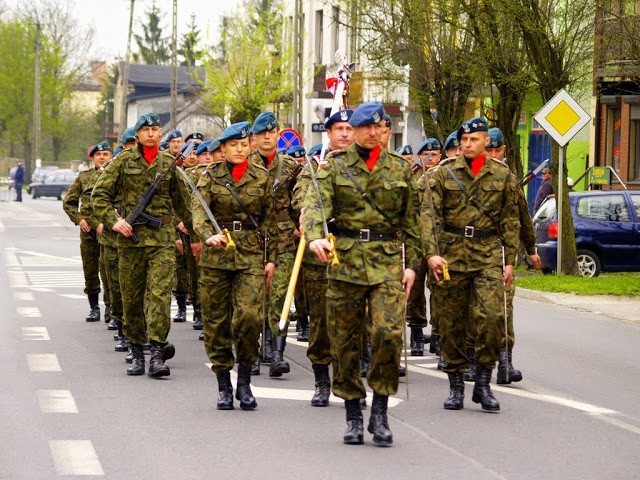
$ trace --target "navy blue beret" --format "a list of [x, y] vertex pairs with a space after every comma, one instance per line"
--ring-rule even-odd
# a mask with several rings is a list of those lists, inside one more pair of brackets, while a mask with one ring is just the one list
[[123, 149], [123, 148], [122, 144], [119, 144], [116, 148], [113, 153], [113, 157], [115, 158]]
[[218, 139], [219, 143], [223, 143], [229, 140], [234, 140], [243, 139], [249, 136], [251, 132], [251, 124], [246, 121], [243, 122], [235, 123], [226, 128]]
[[187, 142], [191, 140], [197, 140], [202, 141], [204, 140], [204, 136], [202, 133], [198, 132], [193, 132], [195, 133], [191, 133], [185, 138], [185, 142]]
[[161, 126], [160, 119], [158, 115], [154, 113], [147, 113], [140, 116], [134, 127], [134, 130], [137, 131], [144, 126]]
[[286, 151], [286, 155], [290, 156], [294, 158], [304, 158], [306, 155], [306, 151], [304, 147], [300, 146], [296, 146], [291, 148]]
[[442, 145], [439, 139], [431, 137], [425, 140], [420, 146], [418, 150], [418, 155], [425, 151], [438, 151], [442, 150]]
[[177, 129], [170, 132], [169, 133], [166, 138], [165, 141], [169, 142], [170, 141], [176, 138], [180, 138], [182, 137], [182, 133], [178, 130]]
[[208, 149], [211, 143], [211, 141], [206, 141], [199, 144], [196, 149], [195, 152], [196, 155], [200, 155], [204, 153], [209, 151]]
[[[183, 154], [184, 154], [189, 147], [196, 142], [186, 142], [181, 148], [180, 153]], [[192, 150], [195, 154], [196, 149]]]
[[346, 110], [341, 110], [331, 115], [327, 120], [324, 125], [325, 129], [330, 129], [333, 124], [340, 122], [349, 122], [349, 121], [353, 114], [353, 110], [345, 109]]
[[307, 155], [311, 157], [314, 156], [318, 155], [321, 153], [323, 145], [321, 143], [313, 146], [308, 150]]
[[219, 149], [220, 149], [221, 145], [219, 140], [217, 139], [213, 139], [215, 140], [211, 140], [209, 144], [208, 151], [212, 153]]
[[123, 133], [119, 142], [123, 144], [128, 143], [134, 141], [136, 138], [136, 131], [133, 127], [128, 127]]
[[366, 102], [359, 105], [354, 111], [349, 122], [354, 127], [366, 126], [380, 123], [383, 118], [384, 110], [382, 103], [378, 102]]
[[89, 156], [93, 158], [94, 154], [100, 151], [105, 151], [112, 152], [111, 146], [105, 141], [98, 143], [92, 147], [92, 148], [89, 152]]
[[413, 155], [413, 150], [411, 146], [411, 145], [408, 145], [408, 144], [401, 147], [399, 147], [395, 150], [396, 152], [397, 153], [401, 155]]
[[488, 131], [488, 123], [484, 118], [480, 117], [474, 117], [462, 123], [460, 127], [457, 132], [457, 139], [460, 140], [463, 134], [467, 133], [473, 133], [481, 131]]
[[159, 150], [162, 151], [166, 150], [170, 147], [169, 146], [168, 142], [164, 141], [161, 141], [159, 145]]
[[251, 131], [252, 134], [256, 134], [272, 130], [278, 127], [278, 123], [275, 116], [272, 112], [263, 112], [258, 115], [254, 121]]
[[460, 143], [457, 136], [457, 131], [453, 131], [447, 138], [444, 144], [443, 149], [444, 151], [451, 149], [456, 148], [460, 146]]
[[504, 140], [502, 131], [499, 128], [495, 127], [488, 130], [488, 133], [490, 138], [490, 142], [487, 148], [498, 148], [504, 146]]

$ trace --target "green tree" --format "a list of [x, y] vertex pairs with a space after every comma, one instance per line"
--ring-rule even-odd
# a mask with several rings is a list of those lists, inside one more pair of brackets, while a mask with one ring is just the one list
[[161, 12], [154, 0], [146, 13], [146, 22], [142, 24], [142, 35], [134, 34], [134, 37], [138, 50], [132, 54], [134, 62], [140, 62], [151, 65], [164, 65], [169, 63], [171, 56], [170, 38], [162, 35], [162, 19]]
[[180, 65], [194, 67], [200, 61], [204, 54], [204, 51], [200, 49], [200, 31], [197, 26], [195, 14], [191, 14], [190, 20], [189, 31], [182, 37], [178, 51], [178, 53], [182, 58]]

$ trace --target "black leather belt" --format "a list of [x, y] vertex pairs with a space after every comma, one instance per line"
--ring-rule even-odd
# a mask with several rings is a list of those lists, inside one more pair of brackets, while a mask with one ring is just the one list
[[352, 230], [333, 228], [331, 232], [340, 237], [357, 239], [363, 242], [374, 241], [392, 241], [396, 239], [395, 234], [388, 232], [384, 232], [367, 229]]
[[473, 226], [458, 227], [446, 224], [445, 223], [443, 230], [446, 232], [455, 234], [463, 236], [467, 238], [482, 238], [497, 237], [497, 233], [492, 230], [483, 230], [476, 228]]
[[234, 222], [220, 223], [219, 225], [221, 229], [226, 229], [229, 231], [233, 231], [235, 232], [245, 230], [256, 230], [256, 227], [252, 224], [248, 223], [244, 223], [240, 221], [232, 221]]

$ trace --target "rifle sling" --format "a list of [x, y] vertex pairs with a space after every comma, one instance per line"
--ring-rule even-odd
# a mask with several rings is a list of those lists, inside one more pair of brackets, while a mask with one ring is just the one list
[[[259, 225], [255, 218], [249, 211], [246, 205], [239, 196], [237, 192], [229, 182], [225, 180], [223, 186], [230, 192], [234, 199], [239, 205], [241, 208], [247, 215], [250, 221], [256, 230], [259, 230]], [[216, 183], [220, 183], [216, 181]]]

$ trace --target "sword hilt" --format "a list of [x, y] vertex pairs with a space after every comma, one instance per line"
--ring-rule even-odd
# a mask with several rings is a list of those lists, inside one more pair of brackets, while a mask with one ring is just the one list
[[450, 281], [450, 276], [448, 268], [448, 264], [446, 260], [443, 259], [442, 270], [442, 276], [441, 280], [437, 281], [437, 285], [441, 285], [440, 286], [444, 284], [444, 282]]
[[328, 256], [329, 259], [331, 259], [331, 267], [338, 267], [340, 264], [337, 252], [336, 251], [336, 241], [335, 236], [330, 232], [325, 239], [330, 243], [331, 247]]
[[226, 250], [232, 250], [236, 248], [236, 245], [231, 236], [227, 228], [226, 228], [221, 231], [221, 233], [225, 235], [227, 239], [227, 243], [225, 247], [223, 248]]

